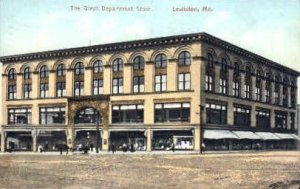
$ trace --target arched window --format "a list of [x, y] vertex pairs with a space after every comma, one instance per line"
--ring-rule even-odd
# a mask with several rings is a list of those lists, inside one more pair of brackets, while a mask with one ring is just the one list
[[80, 75], [84, 74], [84, 66], [82, 62], [78, 62], [78, 64], [77, 62], [74, 68], [75, 74], [76, 75]]
[[118, 58], [114, 60], [113, 63], [113, 72], [119, 72], [123, 70], [123, 60], [120, 58]]
[[208, 53], [207, 58], [208, 62], [208, 66], [209, 68], [213, 68], [214, 62], [212, 54]]
[[85, 108], [78, 111], [75, 116], [74, 123], [77, 124], [88, 124], [86, 123], [95, 124], [98, 119], [100, 124], [101, 122], [100, 115], [98, 111], [96, 109], [92, 108]]
[[98, 60], [96, 60], [93, 65], [93, 72], [95, 73], [99, 73], [103, 72], [103, 65], [102, 61]]
[[24, 71], [23, 75], [24, 79], [30, 79], [31, 78], [31, 74], [30, 67], [26, 67], [24, 70]]
[[8, 73], [8, 79], [11, 80], [15, 80], [16, 79], [16, 75], [15, 70], [14, 68], [11, 68]]
[[57, 71], [57, 76], [64, 76], [65, 74], [65, 68], [64, 64], [60, 64], [59, 66], [58, 64]]
[[246, 79], [249, 79], [250, 81], [251, 77], [251, 70], [249, 66], [247, 66], [246, 69], [246, 76], [245, 74]]
[[155, 58], [155, 67], [158, 68], [165, 68], [167, 65], [167, 56], [164, 54], [158, 54]]
[[143, 70], [144, 68], [145, 61], [143, 57], [142, 56], [138, 56], [134, 58], [133, 63], [133, 69], [136, 70]]
[[49, 72], [48, 71], [48, 67], [45, 65], [41, 67], [40, 70], [40, 77], [43, 78], [48, 77]]
[[222, 58], [221, 63], [221, 71], [223, 72], [227, 72], [227, 60], [224, 58]]
[[189, 52], [185, 51], [184, 51], [180, 53], [178, 59], [178, 64], [182, 66], [183, 65], [190, 65], [191, 63], [191, 56]]
[[239, 70], [240, 72], [239, 68], [239, 64], [236, 62], [235, 61], [234, 68], [234, 74], [235, 76], [239, 76]]

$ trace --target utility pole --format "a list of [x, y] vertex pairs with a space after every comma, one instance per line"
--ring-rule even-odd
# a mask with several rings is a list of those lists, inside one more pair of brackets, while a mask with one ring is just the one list
[[96, 153], [99, 153], [99, 115], [96, 119]]

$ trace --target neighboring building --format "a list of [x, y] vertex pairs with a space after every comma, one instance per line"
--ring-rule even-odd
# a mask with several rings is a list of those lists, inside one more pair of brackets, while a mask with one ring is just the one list
[[[66, 144], [74, 149], [91, 144], [95, 147], [99, 138], [101, 150], [108, 150], [112, 145], [117, 149], [121, 149], [124, 144], [137, 150], [169, 150], [174, 143], [176, 149], [187, 150], [200, 150], [202, 144], [209, 150], [231, 150], [250, 149], [259, 143], [264, 149], [283, 148], [295, 148], [297, 138], [296, 116], [296, 97], [298, 72], [245, 50], [205, 33], [183, 35], [84, 47], [1, 57], [3, 82], [3, 115], [1, 137], [1, 149], [30, 150], [36, 151], [40, 148], [47, 150], [57, 150], [57, 144]], [[96, 124], [99, 123], [100, 133], [96, 132]]]

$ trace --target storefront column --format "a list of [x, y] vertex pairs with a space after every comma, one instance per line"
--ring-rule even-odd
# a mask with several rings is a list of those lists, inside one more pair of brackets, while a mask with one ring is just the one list
[[250, 118], [251, 116], [250, 126], [255, 128], [256, 126], [256, 108], [255, 107], [257, 106], [253, 105], [251, 108], [251, 113]]
[[6, 144], [6, 132], [2, 130], [1, 133], [1, 152], [5, 152]]
[[72, 128], [68, 128], [67, 131], [66, 135], [67, 141], [67, 143], [68, 147], [73, 149], [74, 145], [75, 137], [72, 136], [74, 136], [74, 132], [75, 132], [72, 127], [74, 126], [70, 127]]
[[232, 139], [229, 139], [228, 144], [229, 144], [228, 148], [229, 146], [228, 150], [231, 151], [232, 149], [232, 143], [233, 143]]
[[287, 129], [290, 130], [291, 128], [291, 116], [290, 118], [291, 115], [289, 111], [287, 113]]
[[275, 128], [275, 113], [274, 109], [271, 109], [270, 112], [270, 124], [271, 128]]
[[103, 128], [102, 132], [101, 130], [102, 134], [102, 150], [105, 151], [109, 151], [109, 132], [108, 128]]
[[37, 130], [35, 127], [31, 132], [32, 138], [32, 150], [33, 152], [37, 152], [37, 139], [38, 135]]
[[194, 150], [196, 151], [200, 151], [201, 146], [201, 142], [200, 138], [201, 140], [200, 133], [201, 135], [200, 131], [200, 127], [197, 126], [194, 130], [194, 134], [193, 132], [194, 136]]
[[234, 117], [233, 108], [233, 104], [230, 102], [229, 101], [227, 108], [227, 124], [229, 125], [233, 125], [234, 123]]
[[146, 138], [147, 136], [147, 149], [146, 149], [149, 153], [152, 149], [152, 132], [151, 128], [147, 128], [146, 132], [147, 132], [146, 136], [147, 134]]

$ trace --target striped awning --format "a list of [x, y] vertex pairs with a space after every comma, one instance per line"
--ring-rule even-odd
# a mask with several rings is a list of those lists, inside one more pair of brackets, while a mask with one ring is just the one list
[[239, 139], [262, 139], [262, 138], [253, 132], [249, 131], [232, 131], [233, 133], [239, 137]]
[[211, 130], [205, 129], [204, 132], [204, 139], [217, 139], [215, 140], [220, 139], [240, 139], [235, 134], [230, 131], [226, 130]]
[[295, 139], [291, 134], [285, 133], [275, 133], [275, 135], [279, 137], [281, 139], [290, 139], [295, 140]]
[[294, 134], [290, 134], [294, 139], [299, 140], [300, 140], [300, 137], [298, 135]]
[[262, 140], [280, 140], [280, 138], [274, 134], [270, 132], [255, 132], [255, 134], [259, 136], [259, 138], [260, 136]]

